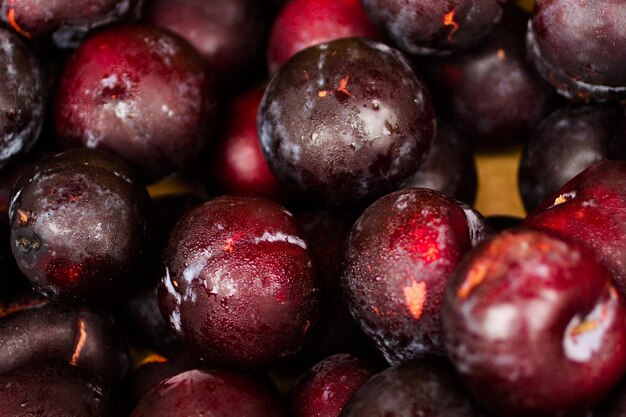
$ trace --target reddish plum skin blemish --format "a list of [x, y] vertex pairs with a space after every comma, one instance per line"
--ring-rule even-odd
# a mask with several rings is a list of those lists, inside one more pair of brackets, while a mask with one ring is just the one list
[[617, 382], [626, 367], [626, 330], [623, 325], [626, 315], [623, 299], [610, 283], [610, 274], [596, 259], [591, 251], [580, 243], [542, 231], [519, 229], [498, 234], [467, 255], [448, 285], [443, 302], [442, 313], [448, 355], [464, 383], [477, 400], [497, 414], [514, 417], [530, 416], [543, 417], [563, 416], [571, 417], [584, 416], [594, 404], [603, 399]]
[[332, 206], [353, 205], [369, 201], [397, 188], [401, 182], [418, 168], [433, 139], [435, 132], [435, 119], [428, 90], [400, 52], [381, 43], [361, 38], [348, 38], [317, 45], [306, 49], [292, 57], [273, 78], [267, 89], [259, 110], [258, 127], [262, 149], [276, 175], [313, 202]]
[[61, 76], [55, 99], [54, 127], [58, 142], [64, 147], [84, 147], [101, 149], [118, 155], [147, 178], [155, 179], [184, 168], [195, 158], [208, 142], [213, 129], [216, 107], [216, 94], [212, 73], [207, 70], [201, 56], [184, 40], [170, 32], [154, 27], [138, 25], [126, 25], [106, 30], [89, 37], [68, 61]]
[[349, 241], [342, 279], [345, 293], [353, 315], [362, 328], [374, 341], [387, 360], [392, 364], [427, 355], [444, 356], [440, 315], [440, 306], [446, 283], [465, 253], [472, 247], [475, 224], [470, 222], [463, 208], [454, 200], [434, 190], [411, 188], [384, 196], [367, 209], [353, 227]]
[[178, 224], [172, 233], [164, 254], [165, 271], [159, 291], [160, 310], [184, 345], [205, 359], [232, 366], [260, 369], [285, 361], [300, 351], [317, 318], [319, 292], [309, 250], [292, 215], [275, 202], [259, 198], [240, 196], [223, 196], [210, 201], [189, 212]]

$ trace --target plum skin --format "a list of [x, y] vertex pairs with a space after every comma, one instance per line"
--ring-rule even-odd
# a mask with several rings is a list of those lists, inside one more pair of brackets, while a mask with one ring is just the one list
[[442, 318], [446, 336], [446, 350], [461, 378], [476, 399], [498, 415], [516, 416], [581, 416], [606, 395], [617, 382], [626, 367], [626, 331], [622, 324], [626, 316], [622, 297], [610, 284], [610, 274], [595, 258], [592, 252], [581, 244], [554, 234], [535, 230], [519, 229], [504, 232], [490, 239], [468, 254], [448, 285], [442, 307]]
[[124, 25], [105, 30], [90, 37], [79, 47], [66, 64], [60, 79], [54, 102], [54, 129], [58, 141], [64, 148], [85, 147], [101, 149], [119, 156], [149, 179], [155, 179], [184, 168], [195, 158], [208, 142], [214, 123], [216, 107], [216, 94], [213, 75], [207, 68], [198, 52], [180, 37], [163, 29], [142, 25]]
[[11, 247], [19, 268], [39, 291], [53, 298], [82, 303], [111, 303], [139, 286], [149, 249], [150, 217], [150, 202], [148, 194], [136, 175], [126, 164], [110, 155], [90, 149], [76, 149], [63, 152], [34, 166], [20, 177], [13, 191], [9, 213], [11, 221]]
[[393, 364], [423, 356], [444, 355], [440, 314], [440, 304], [447, 280], [464, 255], [472, 246], [474, 225], [470, 223], [463, 207], [449, 197], [429, 189], [410, 188], [387, 195], [368, 207], [353, 227], [350, 235], [342, 279], [345, 295], [353, 315], [362, 328], [374, 341], [387, 360]]
[[165, 271], [159, 290], [159, 304], [162, 313], [184, 345], [203, 358], [236, 367], [260, 369], [285, 361], [300, 350], [317, 318], [319, 295], [311, 257], [293, 216], [276, 203], [261, 198], [241, 196], [223, 196], [209, 201], [188, 213], [178, 224], [171, 235], [164, 254]]
[[310, 202], [332, 206], [352, 205], [369, 201], [397, 188], [401, 182], [418, 168], [434, 137], [436, 126], [431, 100], [426, 87], [400, 52], [383, 44], [362, 38], [347, 38], [316, 45], [301, 51], [289, 60], [274, 77], [268, 86], [259, 110], [258, 128], [262, 149], [275, 174]]

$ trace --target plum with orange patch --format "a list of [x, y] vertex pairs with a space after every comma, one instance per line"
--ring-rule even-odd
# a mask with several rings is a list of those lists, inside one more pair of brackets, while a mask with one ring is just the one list
[[523, 229], [502, 232], [467, 254], [448, 284], [442, 307], [442, 317], [445, 333], [445, 344], [448, 355], [464, 383], [475, 398], [494, 413], [514, 417], [583, 416], [613, 388], [626, 368], [626, 329], [623, 325], [626, 315], [623, 299], [611, 285], [609, 272], [598, 261], [587, 247], [570, 239], [547, 232]]
[[596, 255], [612, 274], [614, 284], [622, 295], [626, 295], [626, 161], [605, 161], [594, 164], [568, 182], [559, 190], [547, 199], [524, 220], [524, 225], [535, 228], [550, 230], [583, 242], [594, 250]]
[[385, 196], [368, 208], [354, 226], [350, 238], [343, 276], [343, 284], [352, 313], [366, 333], [371, 337], [390, 363], [396, 363], [418, 357], [430, 355], [443, 355], [439, 308], [446, 282], [466, 251], [472, 247], [477, 226], [476, 221], [469, 221], [463, 207], [454, 200], [433, 190], [410, 188]]
[[413, 54], [420, 54], [447, 53], [467, 48], [479, 42], [493, 27], [501, 19], [506, 0], [461, 0], [453, 1], [413, 0], [360, 0], [371, 20], [384, 30], [389, 37], [404, 51]]
[[262, 369], [286, 361], [301, 350], [317, 318], [319, 292], [307, 243], [303, 239], [295, 219], [289, 212], [273, 201], [260, 198], [243, 196], [223, 196], [209, 201], [187, 213], [174, 228], [164, 252], [164, 268], [159, 291], [159, 303], [162, 314], [183, 345], [203, 359], [229, 366], [252, 369]]

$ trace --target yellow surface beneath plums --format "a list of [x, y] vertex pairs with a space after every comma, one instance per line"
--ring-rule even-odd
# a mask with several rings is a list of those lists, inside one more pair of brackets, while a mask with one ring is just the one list
[[474, 206], [485, 216], [496, 215], [508, 215], [522, 217], [526, 216], [518, 189], [517, 174], [519, 163], [520, 149], [502, 153], [486, 154], [481, 154], [477, 155], [477, 166], [479, 182], [478, 195]]

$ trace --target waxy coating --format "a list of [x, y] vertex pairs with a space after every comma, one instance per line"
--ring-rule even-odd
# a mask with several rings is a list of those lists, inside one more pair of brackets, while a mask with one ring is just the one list
[[165, 269], [159, 292], [161, 311], [184, 344], [201, 357], [228, 365], [246, 368], [265, 368], [283, 361], [297, 353], [301, 348], [317, 318], [318, 293], [312, 261], [293, 216], [276, 203], [260, 198], [239, 196], [224, 196], [209, 201], [188, 213], [178, 224], [171, 235], [164, 256]]
[[592, 252], [581, 244], [546, 232], [531, 230], [504, 231], [487, 241], [466, 256], [447, 288], [442, 307], [442, 316], [446, 337], [446, 350], [459, 375], [476, 399], [498, 415], [550, 417], [584, 416], [593, 405], [606, 396], [622, 375], [626, 366], [626, 330], [623, 325], [626, 315], [623, 299], [610, 284], [610, 274], [595, 258]]
[[623, 23], [626, 16], [626, 4], [618, 0], [600, 0], [596, 1], [578, 0], [543, 0], [536, 3], [527, 36], [527, 48], [529, 58], [541, 75], [556, 88], [558, 92], [568, 98], [587, 102], [591, 100], [601, 101], [620, 100], [626, 98], [626, 75], [623, 69], [623, 64], [626, 60], [626, 34], [623, 30]]
[[435, 134], [435, 120], [429, 95], [425, 87], [401, 53], [383, 44], [360, 38], [348, 38], [321, 44], [305, 49], [290, 59], [275, 76], [268, 87], [260, 107], [258, 122], [259, 135], [263, 151], [275, 173], [311, 201], [318, 200], [332, 206], [356, 204], [368, 201], [396, 188], [400, 182], [418, 168]]
[[410, 188], [383, 197], [368, 208], [354, 225], [350, 236], [342, 280], [346, 296], [353, 315], [363, 329], [375, 342], [378, 348], [392, 364], [427, 355], [444, 355], [440, 317], [440, 304], [447, 281], [464, 254], [472, 247], [472, 232], [476, 225], [470, 223], [464, 209], [454, 200], [433, 190]]
[[94, 150], [77, 149], [64, 152], [35, 165], [16, 182], [10, 206], [11, 247], [20, 269], [40, 292], [54, 298], [84, 302], [111, 302], [128, 293], [140, 284], [148, 248], [150, 202], [148, 194], [135, 175], [125, 164], [109, 155]]
[[206, 68], [201, 56], [185, 41], [172, 33], [155, 27], [136, 25], [114, 27], [89, 37], [68, 61], [61, 76], [55, 102], [54, 126], [58, 142], [65, 147], [85, 147], [101, 149], [116, 154], [147, 177], [155, 178], [186, 167], [198, 154], [208, 141], [213, 127], [216, 103], [213, 76]]
[[6, 29], [0, 29], [0, 84], [3, 88], [0, 94], [0, 170], [8, 163], [28, 151], [39, 137], [44, 119], [44, 112], [45, 90], [41, 65], [36, 57], [17, 35]]

